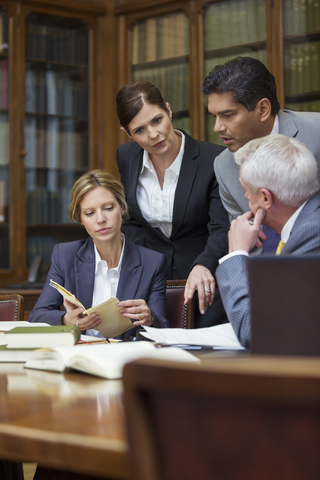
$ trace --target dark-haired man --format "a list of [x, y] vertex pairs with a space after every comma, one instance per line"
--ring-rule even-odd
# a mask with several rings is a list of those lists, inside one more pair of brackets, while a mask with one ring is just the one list
[[[250, 140], [272, 134], [283, 134], [301, 141], [307, 146], [314, 156], [318, 165], [318, 178], [320, 178], [320, 113], [296, 112], [288, 110], [281, 110], [277, 98], [275, 79], [262, 62], [250, 57], [237, 57], [221, 65], [216, 66], [205, 79], [202, 88], [202, 93], [208, 96], [208, 108], [211, 114], [215, 117], [216, 121], [214, 130], [219, 134], [227, 148], [215, 159], [214, 168], [222, 201], [229, 214], [230, 221], [249, 210], [248, 201], [245, 197], [245, 192], [239, 181], [239, 166], [235, 163], [233, 154]], [[264, 251], [274, 251], [278, 240], [274, 237], [274, 242], [267, 247]], [[267, 236], [273, 233], [267, 231]]]

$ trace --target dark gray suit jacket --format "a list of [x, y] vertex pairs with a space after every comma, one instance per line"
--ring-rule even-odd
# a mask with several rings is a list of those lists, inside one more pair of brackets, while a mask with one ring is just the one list
[[[239, 172], [240, 168], [235, 161], [232, 153], [226, 149], [215, 160], [214, 167], [217, 180], [219, 184], [219, 188], [221, 199], [225, 207], [229, 214], [230, 222], [242, 214], [250, 210], [249, 208], [248, 201], [245, 197], [245, 191], [239, 181]], [[296, 112], [282, 109], [279, 113], [279, 133], [299, 140], [305, 144], [313, 154], [318, 164], [318, 177], [320, 180], [320, 113]]]
[[[86, 309], [91, 307], [93, 294], [95, 270], [94, 242], [90, 239], [59, 244], [54, 247], [51, 266], [44, 288], [28, 319], [31, 322], [45, 322], [55, 325], [61, 325], [61, 318], [65, 312], [58, 310], [64, 301], [60, 293], [49, 285], [50, 278], [63, 286], [77, 297]], [[130, 239], [126, 237], [124, 254], [117, 293], [118, 300], [139, 299], [144, 299], [151, 310], [155, 327], [169, 327], [168, 322], [165, 317], [166, 283], [165, 284], [166, 264], [166, 258], [157, 252], [135, 245]], [[136, 328], [122, 334], [123, 339], [135, 334]]]
[[[250, 344], [250, 310], [249, 291], [247, 267], [248, 257], [244, 255], [236, 255], [227, 259], [219, 265], [216, 272], [216, 276], [222, 299], [228, 318], [232, 325], [239, 340], [243, 346], [248, 347]], [[314, 196], [310, 198], [300, 213], [295, 222], [289, 238], [280, 255], [320, 254], [320, 194], [318, 191]]]

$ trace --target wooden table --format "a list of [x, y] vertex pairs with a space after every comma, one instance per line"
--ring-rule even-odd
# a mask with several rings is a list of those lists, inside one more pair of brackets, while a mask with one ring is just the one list
[[127, 446], [122, 405], [122, 382], [105, 380], [79, 373], [60, 374], [34, 370], [24, 369], [23, 364], [0, 363], [0, 459], [18, 462], [35, 462], [47, 467], [57, 468], [104, 478], [125, 479], [129, 477], [129, 470], [127, 456]]

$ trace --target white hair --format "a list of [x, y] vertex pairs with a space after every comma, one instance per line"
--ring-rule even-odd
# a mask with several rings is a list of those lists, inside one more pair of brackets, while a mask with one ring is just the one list
[[286, 205], [297, 207], [319, 190], [319, 184], [317, 176], [317, 164], [315, 158], [306, 146], [301, 142], [297, 140], [281, 134], [277, 134], [251, 140], [237, 151], [234, 156], [236, 163], [241, 165], [241, 178], [250, 188], [254, 194], [261, 188], [265, 188], [269, 190], [282, 202]]

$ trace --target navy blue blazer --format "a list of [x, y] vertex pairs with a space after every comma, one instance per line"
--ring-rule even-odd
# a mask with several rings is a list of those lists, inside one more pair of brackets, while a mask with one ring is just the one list
[[[61, 325], [61, 318], [66, 311], [59, 311], [63, 301], [61, 294], [55, 289], [49, 285], [50, 279], [58, 283], [74, 294], [86, 309], [91, 307], [93, 294], [95, 270], [94, 242], [90, 239], [59, 244], [55, 246], [52, 255], [51, 264], [46, 283], [38, 300], [28, 318], [29, 322], [46, 322], [53, 325]], [[130, 239], [126, 236], [123, 260], [117, 292], [117, 297], [120, 301], [140, 298], [145, 300], [152, 313], [154, 320], [153, 326], [160, 328], [170, 326], [165, 317], [166, 285], [166, 260], [164, 256], [158, 253], [134, 244]], [[136, 328], [122, 334], [123, 339], [135, 334]]]

